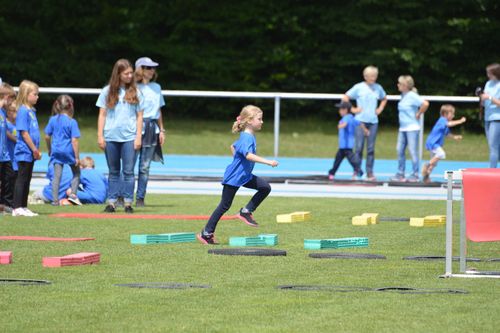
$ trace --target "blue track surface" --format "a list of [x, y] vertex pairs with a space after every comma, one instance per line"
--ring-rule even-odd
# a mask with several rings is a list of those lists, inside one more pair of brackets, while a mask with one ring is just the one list
[[[195, 176], [212, 177], [222, 177], [225, 169], [231, 160], [231, 156], [209, 156], [187, 155], [165, 155], [165, 164], [155, 163], [151, 164], [150, 175], [178, 176], [195, 177]], [[277, 168], [272, 168], [268, 166], [260, 164], [256, 164], [254, 171], [255, 175], [273, 177], [301, 177], [322, 175], [326, 175], [328, 171], [332, 166], [333, 159], [321, 158], [294, 158], [280, 157], [276, 159], [281, 163]], [[455, 170], [467, 168], [488, 168], [488, 162], [450, 161], [443, 161], [433, 170], [432, 179], [436, 181], [444, 181], [443, 175], [446, 170]], [[378, 180], [386, 180], [394, 175], [397, 170], [397, 160], [381, 160], [379, 159], [375, 161], [375, 174]], [[97, 170], [107, 174], [108, 170], [104, 153], [81, 153], [80, 157], [91, 156], [95, 161]], [[352, 169], [348, 162], [344, 160], [337, 174], [337, 178], [351, 179]], [[48, 157], [45, 153], [43, 159], [35, 163], [34, 171], [43, 173], [47, 171]], [[411, 163], [407, 161], [406, 171], [411, 170]]]

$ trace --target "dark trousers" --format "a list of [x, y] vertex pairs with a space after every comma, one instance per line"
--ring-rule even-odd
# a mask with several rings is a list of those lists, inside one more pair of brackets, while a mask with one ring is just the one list
[[[212, 233], [215, 231], [217, 224], [226, 211], [231, 207], [233, 200], [239, 188], [238, 186], [224, 185], [223, 188], [221, 201], [218, 206], [212, 214], [205, 227], [204, 231], [207, 233]], [[243, 185], [243, 187], [258, 190], [245, 207], [251, 212], [255, 211], [262, 202], [269, 194], [271, 191], [271, 186], [264, 180], [254, 175], [250, 181]]]
[[13, 170], [11, 161], [4, 162], [0, 162], [0, 203], [6, 206], [11, 207], [13, 206], [13, 202], [14, 190], [16, 178], [16, 172]]
[[30, 186], [31, 181], [34, 162], [29, 162], [19, 161], [18, 164], [18, 175], [15, 183], [13, 203], [13, 208], [27, 207], [27, 204]]
[[355, 153], [353, 153], [352, 149], [339, 149], [336, 154], [336, 155], [332, 169], [328, 170], [330, 175], [335, 175], [341, 163], [345, 157], [346, 157], [353, 168], [354, 172], [358, 174], [360, 170], [360, 160]]

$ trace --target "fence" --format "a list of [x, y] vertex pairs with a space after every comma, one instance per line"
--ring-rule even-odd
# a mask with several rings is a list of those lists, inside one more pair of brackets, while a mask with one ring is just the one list
[[[278, 158], [279, 150], [280, 120], [280, 104], [282, 99], [304, 99], [327, 100], [339, 100], [343, 94], [311, 93], [293, 93], [271, 92], [249, 92], [227, 91], [201, 91], [179, 90], [163, 90], [162, 93], [165, 96], [178, 97], [196, 97], [225, 98], [253, 98], [274, 99], [274, 156]], [[98, 95], [102, 89], [90, 88], [70, 88], [42, 87], [39, 89], [40, 93], [55, 94], [69, 94]], [[420, 96], [430, 102], [442, 102], [479, 103], [479, 97], [453, 96], [425, 96]], [[423, 155], [423, 115], [420, 119], [421, 123], [421, 128], [419, 148], [420, 161]], [[387, 95], [388, 101], [399, 101], [400, 95]]]

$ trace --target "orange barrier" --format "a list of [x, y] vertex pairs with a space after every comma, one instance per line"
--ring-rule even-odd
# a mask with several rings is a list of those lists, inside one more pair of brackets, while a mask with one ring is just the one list
[[467, 169], [462, 172], [463, 176], [463, 186], [464, 204], [466, 227], [466, 236], [472, 241], [477, 242], [500, 241], [500, 169]]
[[60, 238], [50, 237], [28, 236], [0, 236], [0, 240], [13, 240], [34, 241], [50, 241], [67, 242], [82, 241], [95, 240], [95, 238]]

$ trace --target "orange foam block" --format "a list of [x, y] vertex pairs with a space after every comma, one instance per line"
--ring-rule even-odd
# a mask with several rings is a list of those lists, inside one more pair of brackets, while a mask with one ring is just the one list
[[92, 264], [100, 262], [100, 253], [88, 253], [82, 252], [84, 253], [79, 253], [68, 255], [61, 257], [44, 257], [41, 264], [45, 267], [53, 267], [72, 266], [90, 264]]
[[463, 187], [466, 229], [467, 236], [470, 240], [478, 242], [500, 241], [500, 169], [467, 169], [462, 171], [463, 177]]
[[0, 264], [4, 265], [13, 263], [12, 262], [12, 252], [10, 251], [0, 251]]

